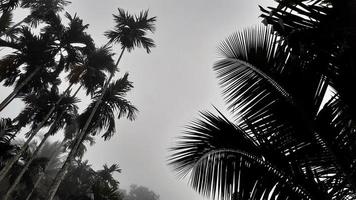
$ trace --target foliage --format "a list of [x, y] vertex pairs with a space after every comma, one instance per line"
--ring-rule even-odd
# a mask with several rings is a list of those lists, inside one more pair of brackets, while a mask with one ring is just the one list
[[114, 164], [109, 167], [106, 165], [103, 166], [103, 169], [95, 171], [90, 166], [87, 161], [76, 160], [73, 165], [70, 166], [68, 172], [65, 177], [58, 191], [57, 195], [60, 199], [67, 200], [84, 199], [86, 198], [91, 199], [92, 196], [96, 200], [122, 200], [120, 194], [117, 190], [118, 188], [117, 181], [113, 177], [113, 173], [121, 171], [118, 166], [119, 165]]
[[356, 197], [355, 156], [355, 117], [353, 88], [355, 61], [355, 29], [350, 20], [355, 13], [351, 10], [356, 5], [350, 1], [325, 1], [321, 0], [305, 1], [295, 1], [278, 1], [278, 7], [266, 9], [262, 8], [264, 23], [272, 25], [267, 27], [259, 27], [235, 33], [222, 42], [219, 48], [222, 57], [214, 66], [221, 84], [225, 98], [235, 120], [229, 120], [220, 113], [203, 112], [200, 120], [192, 123], [173, 151], [170, 162], [181, 176], [190, 175], [191, 186], [203, 195], [227, 199], [352, 199]]
[[122, 191], [123, 195], [123, 200], [159, 200], [159, 195], [157, 194], [153, 191], [148, 188], [143, 186], [131, 185], [130, 184], [130, 189], [127, 194], [125, 190]]
[[[14, 119], [0, 119], [0, 147], [1, 151], [0, 164], [0, 182], [1, 186], [0, 195], [4, 200], [22, 198], [26, 196], [27, 200], [32, 199], [43, 199], [49, 190], [55, 174], [61, 166], [49, 167], [49, 158], [39, 160], [31, 153], [43, 150], [46, 146], [31, 148], [31, 140], [42, 128], [50, 127], [49, 131], [43, 138], [40, 144], [46, 145], [47, 136], [55, 134], [64, 128], [64, 139], [61, 144], [56, 146], [57, 152], [61, 154], [66, 151], [75, 151], [75, 158], [81, 158], [86, 150], [84, 142], [95, 143], [94, 135], [102, 134], [105, 140], [110, 139], [115, 132], [115, 117], [126, 117], [130, 120], [135, 119], [137, 110], [126, 98], [126, 94], [134, 87], [129, 80], [127, 72], [123, 77], [110, 84], [110, 80], [118, 69], [113, 60], [114, 54], [108, 44], [97, 48], [90, 35], [86, 32], [89, 25], [84, 23], [77, 15], [62, 14], [63, 8], [71, 2], [63, 0], [2, 0], [0, 4], [0, 47], [5, 48], [8, 53], [0, 59], [0, 82], [7, 87], [14, 86], [14, 90], [0, 105], [0, 112], [15, 98], [19, 98], [26, 106]], [[118, 182], [112, 177], [112, 173], [121, 171], [117, 165], [109, 166], [105, 165], [103, 170], [93, 171], [88, 164], [79, 161], [70, 164], [70, 171], [64, 180], [70, 185], [73, 184], [79, 188], [74, 187], [70, 198], [122, 199], [121, 195], [117, 192]], [[117, 27], [116, 31], [121, 34], [112, 37], [122, 37], [121, 33], [125, 34], [125, 48], [130, 51], [136, 46], [142, 46], [149, 52], [154, 45], [152, 40], [146, 37], [146, 30], [153, 32], [155, 18], [148, 18], [147, 11], [137, 16], [126, 14], [130, 22], [124, 27]], [[79, 132], [96, 102], [101, 102], [90, 130], [91, 134], [79, 139]], [[77, 104], [80, 100], [76, 96], [81, 89], [85, 91], [87, 97], [94, 101], [79, 115]], [[30, 15], [12, 26], [12, 10], [21, 8], [30, 10]], [[24, 144], [15, 145], [11, 142], [13, 138], [25, 132], [27, 139]], [[62, 16], [69, 20], [68, 24], [62, 24]], [[136, 33], [132, 34], [126, 30], [128, 25]], [[77, 179], [83, 179], [83, 185], [76, 183]], [[77, 91], [72, 94], [72, 89], [77, 85]], [[67, 194], [62, 193], [63, 199], [67, 199]], [[82, 177], [79, 173], [84, 173], [88, 177]], [[74, 146], [80, 141], [79, 147]], [[7, 188], [14, 188], [14, 192]], [[20, 175], [27, 170], [24, 176]], [[10, 192], [6, 193], [6, 187]], [[63, 87], [67, 88], [62, 92]]]

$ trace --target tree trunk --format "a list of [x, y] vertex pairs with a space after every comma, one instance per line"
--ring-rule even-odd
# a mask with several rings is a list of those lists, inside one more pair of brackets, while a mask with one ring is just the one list
[[[38, 186], [44, 176], [45, 175], [49, 165], [53, 160], [56, 157], [54, 157], [57, 152], [55, 152], [52, 156], [50, 160], [46, 166], [43, 172], [43, 173], [40, 174], [35, 183], [30, 193], [27, 195], [26, 200], [30, 200], [31, 197], [33, 193]], [[82, 87], [84, 85], [80, 85], [76, 91], [72, 96], [73, 97], [75, 97], [79, 91]], [[61, 143], [60, 147], [62, 147], [66, 140], [66, 138], [64, 138]], [[59, 148], [58, 150], [60, 150]]]
[[[82, 130], [78, 135], [74, 146], [71, 150], [66, 159], [62, 167], [58, 173], [57, 174], [49, 190], [48, 195], [46, 199], [49, 200], [53, 200], [54, 197], [57, 191], [60, 184], [64, 178], [67, 169], [77, 153], [77, 151], [81, 143], [85, 137], [86, 136], [86, 132], [95, 113], [98, 108], [107, 89], [110, 82], [114, 75], [114, 73], [113, 72], [110, 76], [110, 77], [103, 87], [103, 89], [102, 93], [100, 97], [96, 103]], [[120, 61], [125, 50], [125, 48], [123, 48], [119, 57], [116, 63], [116, 67], [117, 67]]]
[[36, 149], [31, 156], [31, 158], [27, 161], [25, 165], [21, 171], [17, 176], [15, 180], [12, 184], [3, 198], [3, 200], [8, 200], [12, 193], [16, 188], [16, 187], [25, 173], [28, 169], [30, 165], [33, 161], [37, 155], [39, 151], [45, 143], [48, 138], [53, 134], [58, 122], [60, 121], [65, 111], [63, 111], [57, 119], [52, 125], [49, 130], [44, 136], [44, 137]]
[[26, 17], [19, 22], [15, 24], [11, 27], [4, 31], [5, 32], [0, 33], [0, 37], [1, 37], [8, 34], [17, 27], [23, 23], [29, 18], [27, 17]]
[[65, 96], [65, 95], [69, 90], [73, 84], [72, 84], [68, 86], [66, 90], [52, 107], [50, 110], [44, 118], [37, 127], [30, 135], [30, 136], [25, 143], [21, 148], [19, 152], [7, 163], [6, 164], [0, 173], [0, 182], [3, 180], [10, 170], [11, 168], [17, 161], [25, 151], [26, 151], [29, 144], [34, 137], [38, 132], [44, 125], [51, 116], [57, 106]]
[[0, 105], [0, 112], [15, 98], [18, 93], [32, 78], [40, 71], [41, 67], [37, 67], [21, 84], [17, 87], [14, 90], [14, 91], [3, 100]]
[[44, 172], [41, 172], [39, 177], [37, 179], [32, 189], [28, 195], [27, 194], [26, 200], [30, 200], [31, 197], [33, 193], [41, 181], [41, 180], [45, 174], [45, 170]]
[[[55, 159], [55, 155], [62, 149], [60, 148], [58, 148], [57, 151], [52, 154], [51, 158], [46, 165], [45, 168], [42, 173], [41, 172], [35, 183], [30, 193], [27, 195], [26, 200], [30, 200], [31, 197], [33, 193], [38, 186], [44, 176], [45, 176], [49, 166], [54, 159]], [[64, 143], [66, 142], [66, 138], [64, 138], [59, 146], [59, 147], [63, 147]]]

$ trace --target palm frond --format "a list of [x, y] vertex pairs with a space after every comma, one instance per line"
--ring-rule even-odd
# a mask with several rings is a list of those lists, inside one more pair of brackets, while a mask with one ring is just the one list
[[12, 12], [8, 11], [7, 12], [3, 12], [0, 18], [0, 32], [3, 32], [9, 28], [11, 24], [12, 20], [13, 17]]
[[216, 198], [231, 199], [233, 195], [239, 199], [267, 199], [267, 196], [273, 196], [277, 199], [283, 199], [287, 198], [292, 199], [308, 199], [308, 194], [302, 187], [297, 184], [290, 184], [293, 180], [281, 170], [267, 162], [255, 141], [245, 132], [240, 128], [227, 120], [225, 116], [217, 116], [208, 112], [201, 113], [202, 120], [196, 121], [190, 126], [181, 139], [177, 146], [172, 149], [175, 153], [170, 156], [170, 163], [181, 177], [190, 174], [190, 182], [193, 188], [204, 195]]
[[19, 0], [1, 0], [0, 7], [0, 11], [2, 11], [4, 13], [12, 10], [16, 8], [19, 4], [20, 3]]

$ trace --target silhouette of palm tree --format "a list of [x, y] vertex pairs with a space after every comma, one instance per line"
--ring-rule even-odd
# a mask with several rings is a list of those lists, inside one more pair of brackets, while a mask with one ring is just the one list
[[17, 6], [20, 5], [21, 7], [26, 9], [30, 9], [30, 14], [26, 17], [15, 24], [11, 27], [0, 33], [0, 37], [4, 36], [5, 35], [9, 35], [19, 26], [24, 23], [32, 23], [30, 24], [36, 26], [38, 25], [40, 21], [45, 21], [50, 17], [63, 10], [64, 6], [68, 5], [70, 1], [60, 0], [22, 0], [20, 4], [19, 3], [19, 1], [9, 1], [9, 3], [0, 7], [1, 10], [2, 9], [4, 13], [7, 12]]
[[[19, 93], [31, 93], [41, 89], [47, 89], [50, 82], [53, 85], [57, 85], [61, 82], [58, 79], [58, 75], [64, 70], [62, 69], [68, 70], [70, 66], [76, 64], [81, 55], [94, 50], [94, 45], [90, 36], [84, 32], [88, 25], [83, 25], [83, 21], [76, 16], [73, 17], [67, 13], [66, 16], [70, 21], [68, 27], [62, 25], [59, 17], [55, 16], [48, 21], [49, 25], [45, 26], [42, 30], [40, 37], [38, 37], [32, 34], [29, 29], [25, 28], [24, 27], [22, 35], [16, 44], [16, 50], [14, 53], [7, 56], [0, 61], [0, 81], [4, 81], [4, 86], [10, 86], [17, 82], [15, 89], [6, 99], [1, 102], [0, 107], [0, 111], [6, 107]], [[85, 48], [80, 48], [72, 45], [78, 43], [85, 45]], [[20, 67], [24, 64], [28, 66], [25, 67], [25, 73], [21, 73]], [[59, 62], [56, 62], [56, 56], [60, 57]], [[68, 91], [73, 86], [70, 84], [66, 91]], [[67, 56], [63, 56], [64, 52], [66, 52]]]
[[[60, 103], [60, 104], [56, 106], [56, 112], [59, 114], [55, 114], [52, 118], [53, 122], [50, 128], [46, 134], [43, 137], [40, 143], [37, 147], [33, 152], [31, 158], [28, 159], [26, 163], [22, 169], [19, 173], [14, 181], [3, 198], [5, 200], [6, 200], [10, 197], [12, 192], [16, 189], [17, 184], [18, 184], [25, 173], [27, 171], [37, 155], [40, 151], [47, 140], [51, 135], [53, 135], [67, 123], [71, 121], [76, 117], [77, 113], [77, 106], [74, 105], [77, 101], [75, 98], [71, 97], [64, 97]], [[54, 96], [53, 94], [52, 97]]]
[[190, 173], [192, 187], [206, 196], [220, 197], [224, 199], [340, 199], [355, 197], [354, 183], [352, 170], [354, 157], [353, 152], [352, 122], [349, 111], [340, 106], [340, 97], [338, 93], [332, 94], [330, 99], [324, 99], [329, 85], [324, 74], [314, 68], [308, 68], [313, 61], [300, 59], [301, 57], [295, 55], [283, 39], [273, 33], [271, 28], [262, 28], [249, 29], [232, 35], [222, 42], [219, 48], [223, 58], [215, 64], [214, 69], [217, 73], [224, 90], [225, 98], [235, 118], [234, 122], [220, 113], [217, 115], [207, 112], [201, 114], [202, 119], [191, 124], [179, 144], [175, 147], [170, 162], [182, 177]]
[[[81, 116], [85, 116], [85, 122], [78, 135], [77, 142], [75, 146], [69, 154], [62, 168], [58, 173], [49, 192], [48, 199], [52, 200], [65, 174], [66, 169], [75, 155], [75, 153], [85, 135], [96, 131], [93, 127], [106, 127], [109, 129], [103, 134], [104, 138], [109, 138], [113, 133], [115, 125], [113, 111], [118, 107], [119, 117], [120, 117], [126, 114], [129, 119], [133, 119], [136, 110], [129, 102], [121, 97], [133, 86], [127, 80], [127, 74], [121, 79], [113, 84], [109, 84], [115, 73], [112, 73], [99, 93], [94, 98], [94, 102], [88, 108]], [[155, 17], [148, 18], [148, 11], [141, 12], [138, 16], [130, 15], [122, 9], [119, 9], [119, 15], [114, 15], [114, 19], [117, 24], [113, 30], [106, 33], [109, 39], [109, 43], [113, 42], [117, 42], [121, 44], [121, 48], [122, 50], [116, 64], [116, 68], [119, 63], [126, 48], [129, 52], [136, 47], [144, 47], [149, 54], [151, 48], [155, 46], [152, 39], [146, 37], [147, 31], [154, 32], [154, 27]], [[99, 107], [105, 113], [98, 112]], [[93, 122], [92, 119], [96, 119]]]

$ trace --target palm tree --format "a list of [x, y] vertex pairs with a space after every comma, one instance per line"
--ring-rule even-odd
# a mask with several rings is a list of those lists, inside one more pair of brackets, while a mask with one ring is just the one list
[[[53, 176], [57, 170], [58, 169], [59, 169], [61, 165], [61, 161], [60, 157], [64, 150], [63, 145], [66, 140], [66, 138], [65, 137], [61, 143], [57, 142], [52, 144], [47, 142], [45, 144], [42, 148], [41, 153], [45, 152], [48, 154], [44, 156], [43, 155], [39, 155], [39, 157], [45, 157], [50, 158], [48, 162], [45, 166], [42, 172], [40, 172], [32, 188], [28, 194], [27, 195], [26, 200], [30, 200], [32, 196], [36, 190], [40, 185], [42, 179], [46, 176]], [[40, 188], [45, 188], [43, 187], [42, 187]]]
[[[4, 100], [0, 103], [0, 111], [6, 107], [16, 96], [19, 92], [26, 93], [35, 91], [44, 88], [48, 88], [48, 84], [43, 84], [45, 83], [58, 84], [59, 80], [57, 78], [60, 73], [64, 69], [68, 70], [69, 66], [76, 64], [79, 62], [78, 60], [81, 56], [93, 51], [95, 47], [91, 38], [88, 34], [84, 32], [88, 27], [88, 25], [84, 25], [82, 20], [78, 17], [76, 15], [73, 17], [67, 13], [66, 16], [70, 21], [68, 27], [63, 26], [59, 17], [58, 16], [54, 16], [46, 22], [49, 24], [42, 29], [42, 33], [40, 37], [35, 36], [26, 28], [22, 30], [22, 35], [16, 44], [16, 52], [7, 56], [0, 61], [0, 81], [4, 81], [4, 86], [12, 86], [16, 80], [17, 82], [14, 91]], [[19, 67], [24, 64], [29, 65], [25, 68], [26, 72], [21, 74]], [[84, 44], [85, 48], [75, 47], [72, 45], [76, 43]], [[54, 61], [57, 55], [61, 58], [58, 62]], [[66, 91], [70, 89], [73, 84], [70, 84]], [[62, 56], [66, 52], [68, 56]], [[36, 80], [34, 77], [40, 78]]]
[[[34, 141], [29, 144], [29, 148], [24, 153], [22, 157], [17, 164], [13, 167], [11, 175], [8, 176], [2, 183], [2, 187], [3, 191], [1, 191], [1, 193], [2, 198], [5, 192], [6, 194], [6, 190], [9, 185], [13, 182], [16, 177], [17, 173], [20, 172], [23, 167], [26, 163], [28, 159], [32, 158], [32, 153], [36, 146], [36, 141], [35, 143]], [[18, 193], [23, 193], [32, 183], [32, 177], [38, 173], [44, 164], [48, 161], [47, 158], [43, 157], [36, 157], [32, 163], [29, 167], [29, 169], [25, 175], [24, 173], [24, 178], [20, 185], [22, 187], [19, 187]], [[13, 142], [13, 145], [17, 146], [21, 146], [24, 142], [23, 140], [17, 140]], [[43, 154], [38, 154], [41, 155]]]
[[[64, 138], [61, 143], [60, 142], [57, 149], [58, 150], [53, 153], [53, 155], [44, 168], [42, 172], [38, 176], [33, 186], [31, 191], [28, 194], [26, 200], [29, 200], [34, 193], [36, 191], [41, 190], [40, 194], [44, 194], [46, 191], [47, 193], [48, 184], [45, 184], [51, 181], [51, 179], [55, 177], [57, 171], [61, 168], [62, 160], [59, 159], [58, 156], [64, 153], [69, 150], [73, 147], [75, 135], [73, 135], [75, 132], [73, 128], [73, 124], [75, 127], [75, 121], [71, 121], [71, 123], [67, 123], [65, 129]], [[94, 138], [88, 135], [84, 140], [79, 149], [77, 153], [76, 158], [81, 160], [83, 156], [87, 149], [84, 143], [88, 142], [90, 146], [91, 145], [95, 144]], [[42, 185], [46, 185], [45, 187]]]
[[[0, 80], [3, 81], [5, 86], [9, 86], [15, 83], [16, 79], [18, 81], [14, 90], [5, 100], [1, 102], [0, 107], [0, 111], [22, 90], [28, 92], [35, 91], [38, 89], [43, 89], [48, 88], [49, 82], [53, 80], [51, 75], [50, 77], [50, 68], [53, 67], [54, 57], [53, 53], [50, 48], [51, 43], [52, 41], [44, 34], [37, 36], [33, 35], [29, 29], [25, 28], [21, 30], [21, 35], [18, 41], [17, 45], [20, 47], [18, 51], [5, 57], [0, 61], [1, 71], [1, 75]], [[21, 73], [20, 66], [25, 65], [25, 73]], [[47, 68], [41, 67], [39, 66], [47, 66]], [[31, 81], [31, 84], [28, 83]]]
[[[148, 11], [141, 12], [138, 16], [136, 16], [129, 14], [122, 9], [119, 9], [119, 15], [114, 15], [114, 19], [117, 24], [113, 30], [106, 32], [106, 35], [109, 39], [110, 43], [114, 42], [120, 43], [122, 50], [116, 64], [116, 68], [121, 60], [123, 54], [126, 49], [130, 52], [132, 50], [136, 47], [142, 47], [146, 49], [147, 53], [149, 53], [151, 48], [155, 46], [152, 39], [146, 37], [147, 31], [154, 32], [154, 24], [156, 17], [148, 18]], [[48, 199], [52, 200], [65, 174], [66, 168], [74, 157], [76, 151], [85, 135], [89, 133], [92, 120], [95, 115], [104, 117], [105, 113], [97, 113], [97, 111], [104, 102], [104, 97], [107, 93], [109, 87], [115, 88], [115, 85], [121, 81], [119, 80], [115, 84], [109, 85], [115, 73], [112, 73], [99, 94], [96, 97], [96, 101], [93, 105], [90, 114], [86, 119], [86, 122], [78, 135], [77, 143], [73, 149], [69, 154], [61, 170], [56, 178], [50, 191], [49, 192]], [[128, 111], [128, 117], [132, 119], [135, 108], [124, 104], [128, 101], [123, 101], [119, 97], [120, 103], [110, 109], [117, 107], [119, 108], [119, 118]], [[101, 121], [97, 119], [95, 120], [96, 124], [100, 125], [114, 124], [113, 114], [111, 115], [108, 121]], [[120, 87], [127, 88], [127, 84], [120, 86], [116, 86], [118, 88]], [[114, 126], [110, 125], [109, 130], [113, 131]], [[124, 92], [118, 95], [123, 94], [128, 90], [124, 90]], [[110, 135], [108, 132], [103, 135]], [[121, 80], [125, 80], [124, 76]]]
[[9, 118], [0, 118], [0, 169], [2, 169], [7, 161], [12, 158], [14, 152], [15, 152], [17, 148], [18, 147], [10, 143], [11, 138], [15, 135], [17, 131], [17, 127], [14, 125], [13, 120], [12, 120]]
[[103, 167], [103, 169], [96, 172], [96, 176], [92, 187], [92, 192], [94, 200], [103, 200], [101, 199], [118, 200], [123, 199], [120, 193], [120, 192], [117, 191], [119, 182], [113, 178], [113, 173], [118, 172], [120, 174], [121, 170], [117, 164], [114, 164], [110, 166], [110, 167], [105, 164]]
[[1, 8], [5, 10], [5, 12], [9, 10], [9, 8], [13, 9], [15, 7], [19, 5], [23, 8], [31, 9], [30, 10], [30, 15], [29, 15], [15, 24], [11, 27], [4, 31], [0, 33], [0, 37], [4, 36], [2, 35], [7, 35], [13, 31], [13, 30], [19, 26], [24, 23], [31, 23], [34, 25], [38, 25], [39, 22], [47, 20], [47, 18], [63, 10], [64, 6], [68, 5], [70, 3], [69, 1], [61, 0], [22, 0], [21, 4], [20, 5], [18, 1], [11, 1], [6, 5]]
[[[35, 157], [32, 162], [29, 166], [30, 167], [23, 176], [23, 177], [16, 190], [12, 196], [18, 199], [20, 197], [22, 200], [31, 190], [31, 189], [36, 182], [37, 181], [36, 177], [44, 174], [45, 167], [47, 170], [45, 176], [46, 178], [50, 178], [54, 174], [53, 171], [55, 171], [59, 168], [61, 161], [62, 152], [63, 148], [59, 142], [52, 142], [46, 141], [42, 148], [38, 151], [37, 155], [33, 155], [33, 152], [39, 147], [36, 145], [32, 147], [34, 148], [30, 148], [29, 152], [24, 161], [24, 163], [12, 177], [11, 182], [15, 182], [14, 181], [18, 172], [22, 171], [25, 166], [32, 157]], [[49, 187], [44, 184], [46, 183], [40, 184], [37, 183], [41, 189], [33, 192], [33, 196], [36, 197], [41, 196], [42, 191]]]
[[[55, 116], [60, 120], [59, 116], [65, 114], [67, 121], [71, 116], [66, 113], [72, 113], [77, 109], [70, 105], [77, 102], [66, 95], [72, 85], [80, 81], [82, 86], [86, 89], [87, 93], [93, 93], [94, 90], [104, 83], [105, 76], [104, 71], [113, 72], [113, 61], [108, 48], [105, 47], [96, 49], [87, 56], [73, 66], [73, 69], [68, 77], [70, 84], [63, 94], [59, 96], [54, 93], [56, 92], [45, 93], [46, 96], [37, 97], [36, 95], [30, 95], [25, 98], [25, 102], [29, 105], [20, 114], [16, 119], [18, 126], [25, 127], [29, 121], [32, 123], [32, 130], [28, 139], [23, 147], [22, 146], [23, 152], [27, 147], [26, 145], [31, 141], [41, 128], [47, 124], [53, 123], [51, 130], [46, 134], [38, 148], [38, 150], [50, 135], [53, 135], [53, 131], [55, 131], [57, 126], [53, 121]], [[5, 177], [11, 167], [21, 155], [22, 150], [13, 159], [13, 161], [8, 163], [6, 168], [2, 172], [1, 177]], [[51, 99], [51, 103], [47, 103], [47, 99]], [[21, 173], [18, 177], [18, 182], [21, 177]], [[12, 188], [15, 189], [16, 181]], [[7, 191], [11, 194], [11, 189]], [[27, 169], [25, 167], [22, 173]], [[47, 107], [43, 107], [43, 105], [47, 105]]]
[[[105, 140], [110, 138], [115, 132], [115, 112], [119, 113], [118, 118], [125, 116], [132, 121], [135, 117], [135, 114], [137, 110], [131, 103], [124, 98], [125, 94], [130, 91], [132, 87], [132, 83], [128, 81], [128, 77], [127, 73], [124, 77], [109, 85], [104, 96], [102, 98], [102, 90], [97, 91], [96, 95], [93, 96], [94, 100], [87, 108], [78, 118], [77, 121], [78, 124], [76, 129], [77, 135], [81, 133], [88, 117], [92, 112], [97, 102], [101, 98], [102, 102], [98, 108], [98, 112], [94, 116], [96, 120], [91, 123], [87, 130], [86, 138], [89, 135], [98, 135], [101, 130], [105, 130], [102, 136]], [[69, 153], [61, 169], [58, 173], [56, 177], [57, 179], [63, 172], [63, 179], [65, 174], [66, 169], [70, 164], [69, 159], [77, 155], [81, 148], [75, 145], [82, 144], [83, 138], [78, 144], [78, 137], [76, 137]], [[52, 188], [55, 182], [56, 184], [56, 178], [52, 185]], [[64, 172], [61, 171], [64, 169]], [[64, 164], [69, 163], [66, 165]]]
[[58, 112], [59, 114], [55, 117], [54, 121], [51, 126], [47, 133], [45, 134], [40, 143], [37, 147], [33, 152], [31, 157], [26, 163], [12, 184], [3, 198], [5, 200], [6, 200], [10, 197], [12, 192], [15, 190], [17, 185], [20, 181], [22, 177], [29, 168], [29, 167], [32, 163], [32, 162], [40, 151], [47, 140], [51, 135], [53, 135], [67, 123], [68, 123], [73, 120], [77, 114], [77, 106], [74, 105], [77, 101], [76, 99], [66, 97], [68, 98], [63, 98], [59, 105], [57, 105]]
[[5, 141], [6, 139], [6, 137], [12, 136], [16, 131], [17, 129], [13, 122], [14, 121], [9, 118], [0, 118], [0, 139], [1, 141]]
[[18, 6], [20, 2], [18, 1], [20, 0], [1, 0], [0, 8], [0, 12], [1, 10], [4, 14], [5, 13], [14, 9]]
[[[25, 126], [29, 123], [31, 123], [31, 130], [27, 134], [28, 138], [17, 154], [6, 165], [1, 171], [0, 180], [3, 180], [10, 170], [11, 168], [17, 161], [26, 150], [28, 146], [32, 140], [36, 135], [42, 127], [47, 126], [56, 121], [56, 119], [60, 120], [62, 113], [63, 113], [67, 119], [71, 116], [64, 112], [68, 108], [68, 113], [72, 113], [76, 111], [76, 107], [72, 105], [78, 101], [69, 97], [60, 95], [54, 90], [50, 91], [44, 91], [38, 95], [34, 94], [28, 95], [23, 99], [26, 104], [25, 109], [14, 119], [17, 121], [17, 125], [21, 127]], [[54, 133], [51, 131], [55, 131], [57, 126], [55, 125], [52, 129], [48, 136]], [[53, 105], [57, 105], [54, 110]], [[61, 104], [58, 103], [60, 100]]]
[[[329, 83], [326, 74], [321, 73], [317, 67], [321, 64], [318, 60], [305, 60], [293, 53], [293, 49], [279, 36], [272, 33], [272, 29], [263, 27], [246, 30], [232, 35], [222, 42], [219, 48], [223, 57], [214, 66], [224, 90], [225, 97], [230, 109], [235, 117], [235, 121], [229, 120], [220, 113], [216, 115], [208, 112], [202, 113], [202, 119], [195, 122], [191, 125], [179, 144], [173, 149], [175, 153], [171, 157], [171, 163], [181, 176], [191, 173], [190, 184], [198, 191], [207, 196], [220, 197], [224, 199], [353, 199], [356, 195], [353, 162], [355, 159], [354, 146], [356, 139], [352, 135], [354, 126], [350, 111], [339, 105], [344, 103], [341, 95], [335, 90], [330, 99], [325, 99]], [[323, 105], [323, 99], [328, 102]]]

